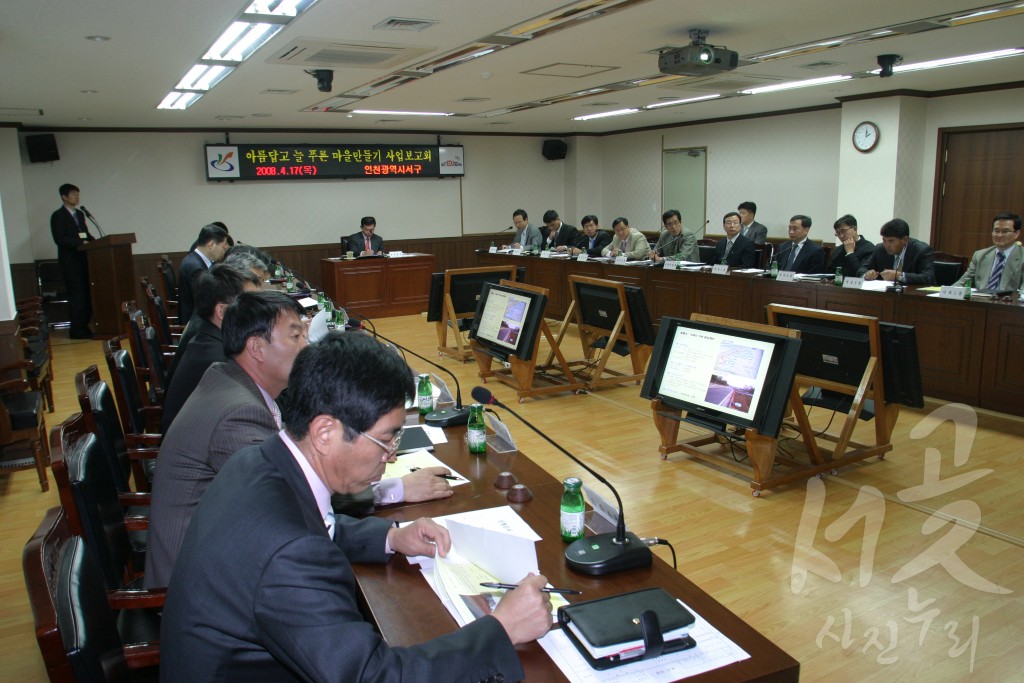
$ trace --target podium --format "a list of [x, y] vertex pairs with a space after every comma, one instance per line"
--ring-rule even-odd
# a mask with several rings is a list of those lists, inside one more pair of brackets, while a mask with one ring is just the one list
[[123, 301], [133, 300], [137, 298], [133, 293], [136, 281], [131, 245], [137, 241], [134, 233], [110, 234], [83, 244], [79, 249], [87, 253], [90, 281], [90, 289], [94, 320], [94, 331], [97, 335], [112, 336], [119, 334], [120, 326], [120, 306]]

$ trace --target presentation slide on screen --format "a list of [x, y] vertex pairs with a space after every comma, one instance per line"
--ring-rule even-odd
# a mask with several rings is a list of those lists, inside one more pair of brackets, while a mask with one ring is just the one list
[[660, 393], [665, 396], [707, 407], [741, 418], [752, 418], [761, 396], [774, 347], [772, 343], [742, 338], [715, 332], [679, 327], [676, 331], [660, 386]]
[[489, 292], [476, 334], [481, 338], [497, 343], [510, 349], [515, 349], [530, 302], [528, 297], [492, 288]]

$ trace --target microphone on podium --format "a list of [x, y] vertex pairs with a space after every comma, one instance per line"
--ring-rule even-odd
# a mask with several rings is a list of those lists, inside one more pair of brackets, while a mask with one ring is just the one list
[[636, 568], [650, 566], [652, 562], [652, 553], [647, 544], [634, 533], [626, 531], [622, 501], [617, 491], [604, 477], [554, 441], [521, 416], [500, 401], [488, 389], [478, 386], [472, 390], [472, 398], [480, 403], [498, 406], [505, 409], [533, 431], [609, 488], [615, 497], [618, 507], [616, 532], [592, 535], [572, 542], [564, 552], [568, 568], [581, 573], [598, 576]]
[[464, 425], [468, 423], [470, 412], [469, 408], [463, 407], [461, 397], [461, 388], [458, 378], [448, 369], [441, 365], [429, 360], [417, 353], [380, 334], [375, 333], [375, 337], [381, 339], [446, 373], [454, 380], [456, 388], [456, 402], [455, 407], [432, 411], [424, 416], [425, 423], [432, 426], [444, 427]]

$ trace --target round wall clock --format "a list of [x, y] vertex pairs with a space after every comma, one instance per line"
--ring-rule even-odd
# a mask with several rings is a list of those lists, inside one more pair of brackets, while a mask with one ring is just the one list
[[856, 126], [853, 131], [852, 140], [854, 148], [863, 153], [871, 152], [878, 144], [880, 135], [878, 126], [874, 122], [864, 121]]

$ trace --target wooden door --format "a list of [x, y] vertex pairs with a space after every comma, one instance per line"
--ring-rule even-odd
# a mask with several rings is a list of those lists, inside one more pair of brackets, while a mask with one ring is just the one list
[[1024, 125], [1015, 124], [1007, 127], [979, 129], [940, 129], [939, 168], [931, 244], [937, 250], [969, 257], [977, 249], [991, 245], [992, 218], [998, 213], [1008, 211], [1019, 213], [1024, 209]]

